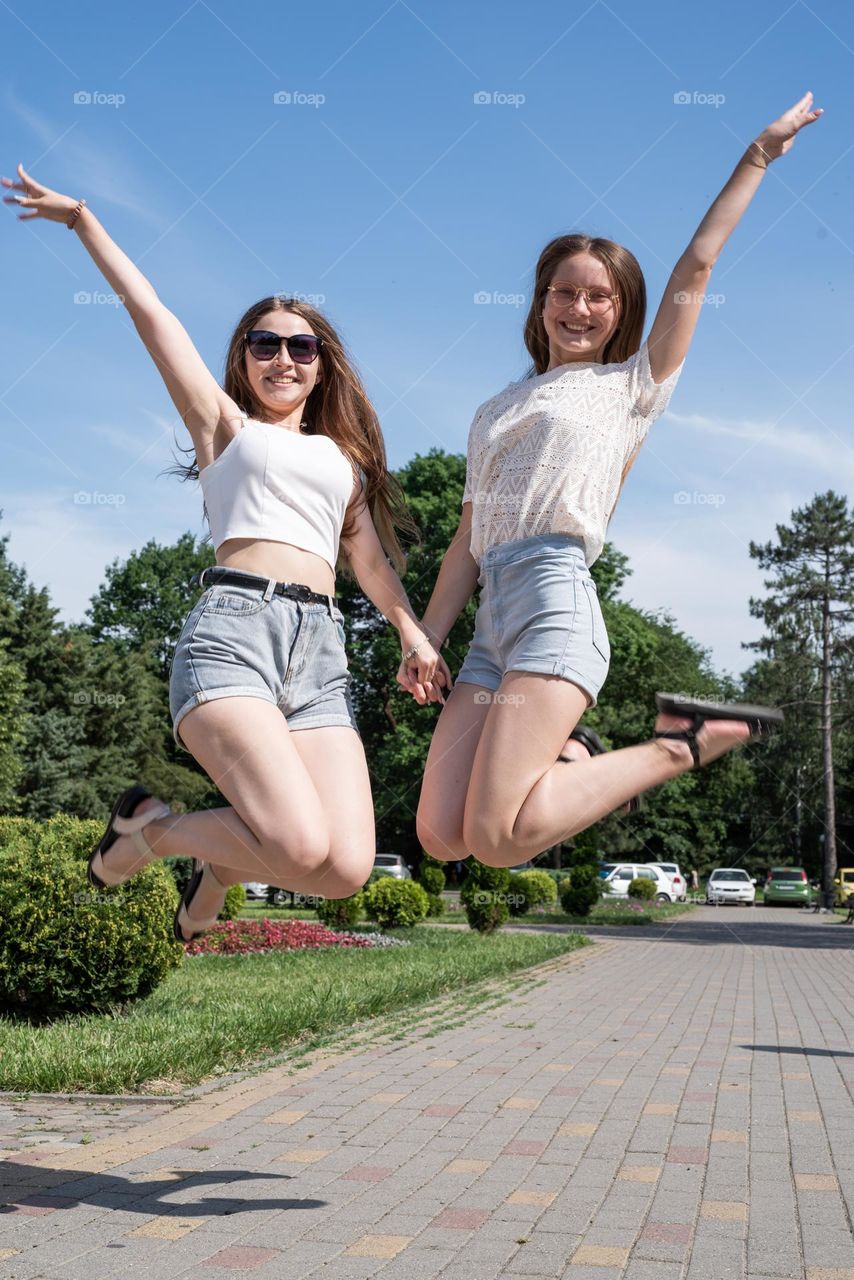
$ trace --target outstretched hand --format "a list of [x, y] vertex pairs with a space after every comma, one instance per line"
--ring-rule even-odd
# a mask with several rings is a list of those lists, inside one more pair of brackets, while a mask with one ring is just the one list
[[813, 94], [809, 90], [802, 98], [765, 129], [756, 140], [769, 161], [778, 158], [790, 149], [797, 134], [802, 128], [818, 119], [823, 113], [823, 108], [813, 109]]
[[67, 222], [78, 201], [50, 189], [38, 182], [25, 171], [22, 164], [17, 164], [18, 181], [3, 176], [0, 180], [3, 186], [14, 191], [26, 193], [22, 195], [4, 196], [3, 203], [14, 204], [33, 211], [18, 214], [19, 220], [31, 220], [38, 217], [57, 222]]

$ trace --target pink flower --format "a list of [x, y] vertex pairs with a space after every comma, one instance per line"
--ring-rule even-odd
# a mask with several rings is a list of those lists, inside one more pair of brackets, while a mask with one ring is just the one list
[[202, 937], [186, 945], [186, 954], [245, 954], [336, 946], [341, 947], [368, 947], [372, 945], [369, 937], [339, 934], [320, 924], [301, 920], [272, 920], [265, 918], [258, 920], [238, 920], [218, 923]]

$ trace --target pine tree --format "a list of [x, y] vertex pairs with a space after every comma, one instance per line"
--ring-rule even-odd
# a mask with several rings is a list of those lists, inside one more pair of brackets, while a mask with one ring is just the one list
[[854, 617], [854, 521], [845, 497], [830, 490], [791, 514], [791, 525], [776, 525], [777, 543], [750, 544], [750, 554], [770, 576], [764, 584], [769, 593], [763, 600], [750, 599], [751, 613], [764, 621], [769, 633], [753, 646], [772, 656], [796, 652], [800, 662], [813, 670], [819, 690], [824, 810], [824, 848], [822, 884], [826, 906], [832, 898], [837, 867], [836, 798], [834, 782], [834, 679], [844, 665], [850, 666]]

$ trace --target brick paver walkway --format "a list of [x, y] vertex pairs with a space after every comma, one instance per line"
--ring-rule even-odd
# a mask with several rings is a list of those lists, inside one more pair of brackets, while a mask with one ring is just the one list
[[5, 1157], [0, 1168], [0, 1277], [93, 1280], [108, 1276], [196, 1280], [321, 1277], [325, 1280], [489, 1280], [500, 1276], [555, 1280], [854, 1280], [854, 1106], [854, 973], [851, 950], [854, 932], [824, 917], [764, 909], [702, 908], [665, 929], [612, 931], [595, 946], [545, 967], [512, 989], [506, 1002], [453, 1024], [451, 999], [429, 1033], [423, 1024], [369, 1046], [209, 1087], [188, 1103], [29, 1102], [23, 1111], [5, 1099]]

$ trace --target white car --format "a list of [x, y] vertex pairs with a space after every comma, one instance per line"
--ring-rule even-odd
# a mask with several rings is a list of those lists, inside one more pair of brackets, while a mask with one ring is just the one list
[[672, 886], [669, 878], [661, 868], [653, 864], [639, 864], [617, 863], [604, 866], [600, 872], [604, 889], [609, 897], [627, 898], [629, 885], [634, 878], [654, 879], [656, 886], [655, 902], [673, 902]]
[[706, 889], [706, 903], [715, 905], [730, 902], [755, 905], [756, 880], [750, 877], [745, 870], [737, 868], [716, 868], [710, 875]]
[[671, 884], [673, 901], [687, 901], [687, 884], [678, 864], [674, 862], [651, 862], [646, 865], [660, 867], [668, 877]]

